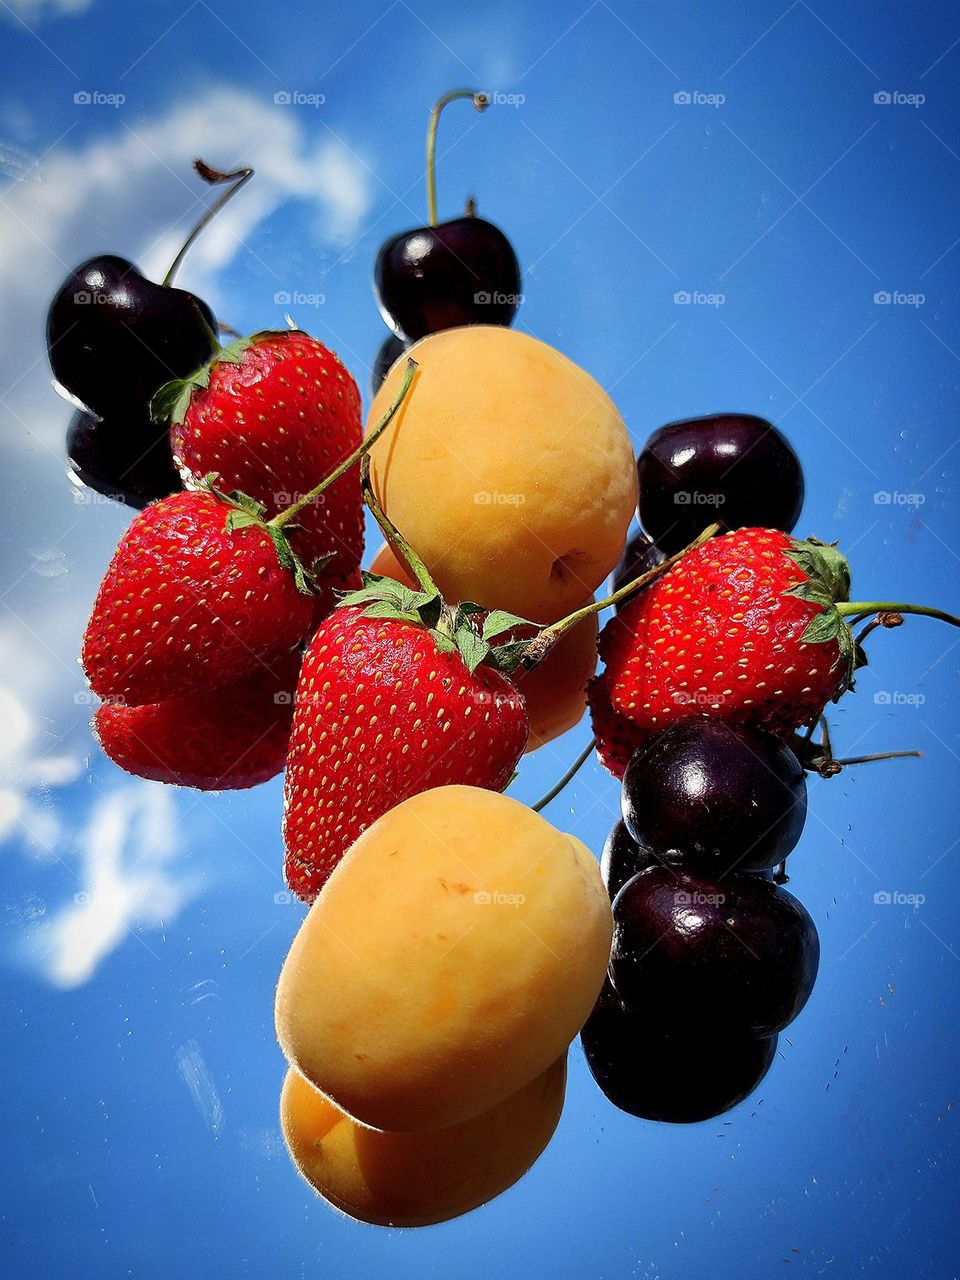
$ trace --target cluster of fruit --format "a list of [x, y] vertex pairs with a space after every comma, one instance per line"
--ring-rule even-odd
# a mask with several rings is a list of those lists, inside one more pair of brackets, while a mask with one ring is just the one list
[[[75, 334], [68, 290], [93, 277], [87, 263], [60, 291], [51, 312], [51, 356], [59, 382], [110, 426], [110, 414], [149, 412], [186, 489], [159, 497], [134, 518], [105, 573], [83, 641], [83, 670], [100, 701], [93, 727], [107, 755], [134, 775], [207, 789], [250, 787], [285, 770], [283, 832], [286, 883], [312, 907], [293, 943], [277, 991], [277, 1034], [291, 1065], [281, 1102], [284, 1131], [298, 1167], [331, 1202], [368, 1221], [416, 1224], [460, 1214], [514, 1182], [548, 1142], [562, 1105], [566, 1048], [579, 1031], [600, 1086], [621, 1106], [658, 1119], [700, 1119], [743, 1097], [771, 1063], [777, 1034], [804, 1005], [817, 971], [815, 927], [773, 874], [798, 840], [806, 808], [805, 770], [841, 767], [813, 732], [826, 704], [851, 686], [866, 633], [911, 611], [960, 622], [936, 610], [884, 602], [850, 603], [847, 561], [831, 546], [789, 537], [802, 503], [802, 474], [789, 444], [763, 419], [729, 416], [673, 424], [654, 435], [636, 465], [627, 429], [604, 389], [566, 357], [465, 297], [458, 271], [503, 286], [503, 259], [481, 257], [487, 224], [468, 219], [455, 235], [433, 225], [408, 273], [377, 265], [380, 302], [407, 338], [424, 334], [386, 370], [363, 431], [357, 385], [333, 354], [303, 331], [265, 332], [220, 347], [202, 305], [138, 280], [118, 321], [104, 302]], [[599, 868], [587, 849], [503, 792], [523, 756], [581, 721], [589, 702], [599, 759], [622, 783], [623, 814]], [[204, 349], [174, 362], [167, 305], [197, 315]], [[706, 1090], [692, 1075], [692, 1026], [725, 1042]], [[365, 505], [387, 540], [361, 574]], [[157, 362], [128, 377], [148, 336]], [[637, 503], [646, 533], [623, 550]], [[593, 596], [620, 560], [612, 596]], [[598, 636], [597, 614], [610, 604], [619, 608]]]

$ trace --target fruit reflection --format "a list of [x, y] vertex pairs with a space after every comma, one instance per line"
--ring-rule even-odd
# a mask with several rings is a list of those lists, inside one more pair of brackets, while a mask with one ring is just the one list
[[714, 1027], [708, 1031], [692, 1017], [684, 1029], [668, 1032], [646, 1016], [626, 1009], [608, 982], [580, 1037], [588, 1066], [599, 1088], [613, 1105], [639, 1118], [672, 1123], [697, 1123], [726, 1112], [748, 1097], [760, 1084], [772, 1064], [777, 1048], [777, 1036], [759, 1038]]
[[474, 1209], [515, 1184], [531, 1166], [550, 1141], [560, 1117], [565, 1092], [566, 1060], [564, 1056], [518, 1091], [484, 1113], [448, 1128], [422, 1133], [391, 1133], [362, 1127], [335, 1106], [294, 1069], [288, 1071], [281, 1094], [281, 1127], [297, 1169], [324, 1199], [352, 1217], [371, 1224], [404, 1227], [423, 1226], [445, 1221]]

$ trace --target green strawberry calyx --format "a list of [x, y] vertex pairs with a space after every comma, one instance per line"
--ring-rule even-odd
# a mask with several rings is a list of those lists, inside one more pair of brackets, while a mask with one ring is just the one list
[[267, 518], [267, 509], [262, 503], [241, 492], [226, 493], [215, 487], [216, 474], [207, 475], [199, 484], [198, 488], [215, 496], [228, 508], [225, 525], [226, 533], [232, 533], [251, 527], [262, 530], [271, 540], [280, 565], [292, 575], [298, 590], [304, 594], [315, 594], [319, 591], [318, 576], [330, 555], [319, 557], [309, 567], [305, 565], [290, 545], [286, 532]]
[[[417, 590], [393, 579], [363, 572], [363, 587], [340, 595], [338, 607], [360, 607], [366, 617], [396, 620], [417, 626], [426, 631], [441, 652], [458, 653], [471, 675], [482, 663], [507, 676], [521, 664], [524, 649], [530, 641], [513, 639], [509, 633], [520, 627], [537, 627], [534, 623], [502, 610], [486, 611], [483, 606], [473, 602], [463, 602], [454, 607], [447, 604], [434, 584], [421, 584]], [[498, 644], [494, 640], [505, 635], [509, 637]], [[481, 623], [478, 615], [485, 614]]]
[[249, 349], [270, 338], [297, 336], [304, 336], [300, 330], [264, 330], [247, 337], [242, 337], [222, 346], [214, 334], [215, 349], [210, 358], [198, 369], [186, 377], [171, 380], [159, 388], [152, 398], [150, 404], [150, 415], [154, 422], [166, 422], [175, 425], [183, 422], [195, 391], [208, 389], [214, 368], [221, 364], [242, 364], [246, 353]]
[[960, 628], [960, 618], [936, 608], [895, 601], [850, 601], [850, 571], [848, 561], [836, 548], [836, 544], [827, 544], [814, 537], [794, 542], [786, 554], [804, 575], [804, 579], [783, 593], [819, 606], [819, 612], [813, 616], [801, 638], [804, 643], [836, 642], [846, 667], [844, 679], [833, 699], [837, 701], [844, 693], [854, 688], [855, 672], [867, 664], [867, 656], [861, 641], [874, 626], [871, 622], [858, 637], [854, 635], [852, 625], [874, 616], [877, 624], [889, 626], [905, 614], [931, 617]]

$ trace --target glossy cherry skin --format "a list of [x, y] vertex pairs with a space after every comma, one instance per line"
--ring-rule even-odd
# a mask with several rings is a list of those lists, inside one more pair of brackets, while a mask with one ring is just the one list
[[182, 489], [181, 479], [173, 463], [167, 434], [146, 418], [128, 414], [115, 423], [113, 419], [102, 420], [78, 411], [71, 420], [66, 433], [66, 453], [72, 471], [84, 485], [100, 494], [139, 509], [148, 503]]
[[613, 904], [614, 932], [609, 973], [615, 990], [624, 1003], [666, 1031], [711, 1023], [733, 1035], [773, 1035], [787, 1026], [802, 1009], [814, 986], [819, 962], [819, 939], [812, 919], [796, 898], [764, 877], [745, 875], [712, 882], [657, 866], [641, 872], [623, 887]]
[[643, 848], [634, 841], [621, 818], [611, 829], [603, 848], [600, 864], [601, 876], [612, 901], [624, 885], [639, 872], [654, 864], [656, 860], [649, 850]]
[[625, 771], [621, 789], [622, 816], [634, 841], [655, 850], [661, 860], [716, 876], [736, 871], [762, 871], [779, 865], [795, 847], [803, 830], [807, 806], [806, 774], [795, 754], [783, 740], [763, 731], [728, 724], [708, 715], [682, 721], [668, 728], [637, 750]]
[[[615, 592], [667, 559], [667, 554], [658, 547], [641, 531], [635, 531], [628, 540], [620, 561], [613, 572], [611, 582], [612, 590]], [[633, 597], [627, 597], [622, 601], [617, 603], [614, 608], [617, 613]]]
[[193, 373], [207, 361], [214, 350], [216, 323], [208, 306], [190, 292], [153, 283], [124, 258], [106, 255], [88, 260], [70, 273], [51, 302], [47, 323], [47, 346], [52, 369], [59, 384], [97, 416], [119, 420], [132, 412], [146, 415], [152, 395], [167, 381]]
[[608, 983], [580, 1036], [588, 1067], [600, 1089], [612, 1104], [634, 1116], [668, 1123], [698, 1123], [727, 1112], [757, 1089], [772, 1064], [777, 1049], [777, 1036], [758, 1038], [699, 1024], [693, 1017], [685, 1030], [669, 1032], [624, 1006]]
[[391, 333], [383, 342], [376, 356], [371, 373], [371, 393], [375, 396], [391, 367], [407, 348], [407, 344], [395, 334]]
[[799, 518], [804, 496], [804, 480], [798, 457], [784, 436], [767, 420], [746, 414], [720, 414], [674, 422], [661, 427], [648, 440], [638, 460], [639, 493], [638, 516], [645, 531], [669, 555], [681, 549], [710, 524], [718, 520], [728, 529], [759, 526], [791, 532]]
[[384, 320], [400, 336], [411, 341], [440, 330], [473, 324], [510, 325], [519, 303], [521, 287], [520, 268], [511, 243], [499, 228], [482, 218], [468, 215], [436, 225], [417, 228], [392, 237], [381, 246], [374, 267], [374, 291]]

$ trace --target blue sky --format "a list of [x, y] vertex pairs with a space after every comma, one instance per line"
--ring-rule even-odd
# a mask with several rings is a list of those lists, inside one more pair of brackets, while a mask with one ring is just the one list
[[[638, 445], [665, 420], [738, 408], [773, 418], [796, 445], [808, 478], [801, 532], [839, 540], [853, 560], [855, 591], [958, 606], [957, 428], [960, 406], [960, 143], [956, 107], [960, 20], [952, 5], [766, 3], [656, 6], [585, 0], [453, 6], [419, 0], [345, 5], [4, 0], [0, 30], [8, 54], [0, 97], [0, 388], [4, 534], [0, 656], [4, 1132], [8, 1135], [0, 1229], [11, 1275], [514, 1275], [680, 1277], [790, 1274], [940, 1278], [954, 1270], [958, 1050], [957, 645], [953, 635], [921, 621], [875, 637], [872, 664], [834, 719], [844, 752], [919, 747], [924, 760], [866, 768], [811, 787], [810, 819], [791, 874], [822, 935], [821, 979], [758, 1096], [724, 1119], [683, 1131], [628, 1119], [605, 1105], [573, 1049], [567, 1107], [555, 1142], [522, 1185], [477, 1215], [418, 1235], [350, 1225], [313, 1199], [285, 1159], [275, 1115], [283, 1065], [270, 1025], [273, 983], [301, 912], [280, 895], [279, 784], [245, 795], [201, 797], [127, 779], [94, 749], [76, 652], [96, 585], [130, 513], [72, 489], [60, 453], [69, 410], [52, 392], [41, 339], [46, 303], [69, 266], [100, 250], [128, 255], [159, 277], [206, 196], [189, 163], [253, 164], [258, 175], [192, 252], [179, 277], [244, 332], [281, 323], [284, 310], [340, 353], [363, 389], [384, 331], [368, 283], [380, 240], [424, 218], [422, 138], [429, 103], [454, 84], [484, 88], [498, 99], [484, 116], [453, 106], [441, 127], [440, 216], [454, 216], [469, 193], [510, 234], [525, 272], [518, 326], [562, 348], [610, 389]], [[591, 764], [549, 813], [598, 852], [617, 807], [616, 786]], [[537, 797], [587, 741], [585, 724], [524, 764], [516, 794]], [[874, 902], [882, 891], [923, 896], [917, 908]]]

